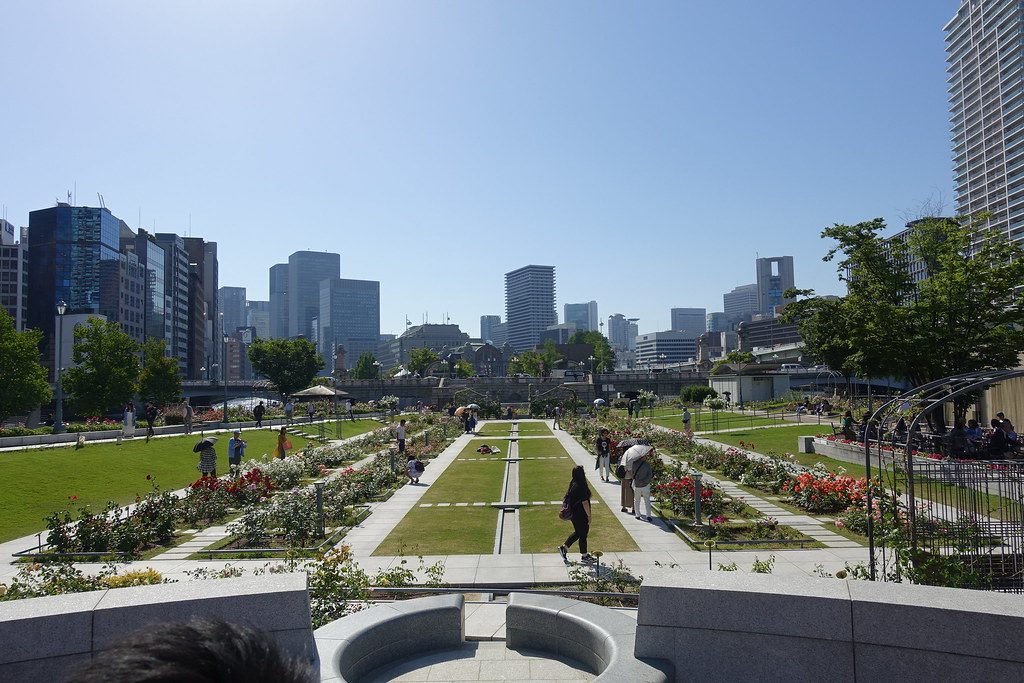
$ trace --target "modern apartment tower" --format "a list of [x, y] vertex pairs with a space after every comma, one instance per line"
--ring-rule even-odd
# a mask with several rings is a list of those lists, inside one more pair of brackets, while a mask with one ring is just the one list
[[337, 364], [333, 360], [337, 349], [344, 348], [344, 368], [352, 369], [362, 353], [377, 353], [380, 337], [380, 283], [376, 281], [335, 278], [320, 281], [319, 309], [317, 317], [319, 349], [328, 368], [336, 368]]
[[269, 270], [270, 338], [288, 338], [288, 263], [273, 265]]
[[506, 323], [508, 327], [508, 341], [515, 352], [531, 349], [539, 342], [542, 332], [549, 326], [557, 323], [557, 315], [555, 307], [555, 266], [528, 265], [505, 274]]
[[[193, 337], [200, 333], [203, 351], [199, 352], [199, 341], [193, 338], [192, 363], [189, 372], [192, 379], [201, 379], [200, 367], [206, 366], [209, 377], [218, 376], [209, 372], [214, 364], [221, 365], [223, 328], [219, 315], [220, 311], [217, 293], [219, 288], [218, 280], [219, 274], [217, 243], [208, 241], [198, 237], [185, 237], [183, 241], [189, 260], [191, 281], [190, 296], [192, 300], [190, 308], [190, 326]], [[199, 365], [201, 356], [203, 365]], [[201, 291], [201, 298], [196, 297]]]
[[598, 307], [597, 302], [592, 300], [586, 303], [566, 303], [564, 306], [564, 322], [574, 324], [577, 330], [584, 331], [599, 331]]
[[957, 14], [945, 25], [950, 122], [956, 192], [956, 213], [961, 215], [990, 212], [989, 227], [1005, 234], [1013, 241], [1024, 241], [1024, 125], [1024, 82], [1020, 75], [1024, 59], [1021, 35], [1024, 30], [1024, 6], [1019, 2], [987, 0], [961, 0]]
[[671, 330], [674, 331], [684, 332], [690, 338], [696, 339], [707, 331], [707, 313], [705, 308], [671, 308]]
[[793, 256], [782, 256], [780, 257], [765, 257], [756, 259], [756, 269], [759, 311], [762, 315], [771, 315], [775, 312], [775, 308], [789, 302], [794, 299], [784, 297], [784, 293], [795, 286]]
[[[313, 327], [313, 319], [318, 316], [320, 309], [320, 284], [323, 280], [341, 278], [341, 262], [339, 253], [299, 251], [289, 255], [287, 274], [287, 297], [288, 305], [287, 318], [288, 322], [287, 336], [293, 338], [301, 336], [312, 340], [318, 333]], [[274, 291], [272, 287], [271, 291], [272, 301]]]
[[11, 315], [16, 330], [22, 331], [25, 326], [28, 304], [28, 250], [27, 240], [18, 242], [15, 237], [17, 233], [13, 225], [5, 220], [0, 219], [0, 308], [4, 308]]
[[189, 315], [190, 307], [190, 274], [189, 259], [184, 244], [184, 238], [174, 233], [156, 233], [154, 237], [155, 243], [164, 250], [165, 337], [168, 341], [168, 356], [178, 359], [179, 367], [184, 376], [189, 377], [188, 368], [190, 337]]
[[617, 351], [629, 351], [635, 349], [636, 341], [638, 334], [637, 318], [627, 318], [622, 314], [614, 314], [608, 318], [608, 338], [610, 346]]
[[137, 233], [121, 220], [120, 227], [120, 244], [122, 252], [136, 255], [140, 266], [144, 271], [144, 336], [148, 338], [165, 339], [165, 353], [170, 356], [172, 340], [167, 323], [167, 290], [166, 257], [164, 248], [157, 243], [154, 236], [141, 229]]

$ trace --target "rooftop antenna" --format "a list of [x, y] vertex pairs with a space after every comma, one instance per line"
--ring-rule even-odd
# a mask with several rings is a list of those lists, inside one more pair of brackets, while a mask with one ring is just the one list
[[106, 209], [104, 199], [101, 193], [97, 192], [98, 201], [101, 208], [102, 209]]
[[74, 199], [73, 204], [77, 205], [77, 181], [73, 181]]
[[192, 227], [192, 219], [191, 212], [189, 212], [189, 227], [188, 236], [191, 237]]

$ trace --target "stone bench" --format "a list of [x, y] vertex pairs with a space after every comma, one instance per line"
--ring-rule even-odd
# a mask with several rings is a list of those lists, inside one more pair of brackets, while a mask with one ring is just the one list
[[347, 616], [317, 629], [314, 633], [321, 665], [321, 680], [336, 683], [357, 681], [373, 670], [401, 659], [430, 651], [460, 647], [464, 641], [464, 597], [459, 594], [419, 598], [379, 605]]
[[673, 667], [669, 661], [657, 659], [640, 659], [634, 656], [637, 622], [630, 617], [605, 607], [549, 595], [510, 593], [506, 613], [506, 630], [507, 646], [512, 649], [527, 648], [550, 653], [578, 661], [591, 668], [598, 675], [595, 681], [632, 681], [648, 683], [662, 683], [673, 679]]

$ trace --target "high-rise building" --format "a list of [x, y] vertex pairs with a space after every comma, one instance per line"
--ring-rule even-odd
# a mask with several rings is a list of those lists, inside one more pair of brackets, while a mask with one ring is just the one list
[[320, 306], [317, 318], [319, 349], [328, 368], [334, 368], [338, 365], [332, 361], [338, 348], [344, 348], [345, 369], [353, 368], [363, 352], [376, 354], [380, 341], [380, 283], [376, 281], [337, 278], [324, 280], [320, 284]]
[[102, 286], [112, 276], [118, 279], [121, 266], [119, 250], [119, 220], [106, 208], [81, 207], [59, 202], [57, 206], [30, 212], [29, 217], [28, 271], [29, 281], [27, 326], [43, 330], [43, 361], [52, 369], [56, 302], [65, 301], [71, 314], [99, 314], [118, 310], [120, 290]]
[[122, 220], [120, 226], [120, 246], [122, 252], [136, 254], [140, 266], [144, 269], [144, 337], [149, 338], [164, 339], [166, 343], [165, 352], [169, 357], [173, 355], [171, 349], [172, 340], [167, 323], [167, 291], [166, 256], [164, 248], [157, 243], [154, 236], [141, 229], [136, 233]]
[[240, 328], [247, 326], [246, 288], [240, 287], [223, 286], [218, 289], [218, 304], [223, 317], [223, 325], [225, 334], [230, 335]]
[[656, 367], [688, 362], [697, 357], [697, 340], [688, 336], [687, 332], [673, 331], [654, 332], [636, 336], [636, 363], [638, 367]]
[[470, 336], [454, 324], [423, 324], [409, 327], [404, 333], [392, 340], [381, 342], [377, 350], [376, 357], [384, 369], [407, 363], [410, 358], [411, 350], [419, 348], [429, 348], [440, 354], [453, 349], [460, 348], [470, 341]]
[[164, 251], [164, 276], [165, 312], [164, 316], [165, 336], [168, 341], [168, 355], [177, 359], [183, 376], [191, 378], [188, 365], [190, 341], [190, 272], [189, 259], [184, 244], [184, 238], [174, 233], [155, 233], [154, 240]]
[[276, 264], [269, 269], [270, 282], [269, 294], [270, 310], [270, 338], [285, 338], [289, 337], [288, 328], [289, 315], [288, 302], [288, 264]]
[[1019, 2], [987, 0], [961, 0], [957, 14], [945, 25], [949, 104], [956, 190], [956, 214], [964, 215], [990, 211], [988, 226], [1016, 241], [1024, 241], [1024, 147], [1024, 128], [1018, 125], [1024, 113], [1024, 82], [1020, 77], [1021, 61], [1024, 55], [1020, 40], [1024, 25], [1024, 10]]
[[270, 309], [270, 301], [248, 300], [246, 303], [246, 326], [252, 328], [255, 337], [261, 339], [267, 339], [271, 338], [270, 333], [271, 326]]
[[506, 323], [508, 328], [508, 340], [515, 352], [531, 349], [538, 343], [541, 333], [550, 325], [557, 324], [557, 315], [555, 307], [555, 266], [528, 265], [505, 274]]
[[614, 314], [608, 318], [608, 338], [610, 346], [617, 351], [631, 351], [635, 349], [636, 341], [638, 334], [637, 318], [626, 318], [621, 314]]
[[101, 299], [103, 303], [99, 312], [108, 319], [119, 322], [123, 331], [137, 343], [142, 343], [145, 338], [145, 307], [146, 273], [135, 252], [118, 253], [117, 268], [104, 267], [101, 277]]
[[756, 258], [756, 271], [759, 307], [759, 312], [764, 315], [772, 315], [777, 307], [793, 301], [793, 299], [784, 297], [784, 293], [795, 286], [793, 256]]
[[740, 320], [748, 318], [759, 311], [758, 285], [755, 283], [737, 286], [731, 291], [723, 295], [723, 311], [727, 317]]
[[485, 341], [493, 341], [493, 327], [501, 324], [501, 317], [497, 315], [482, 315], [480, 318], [480, 338]]
[[508, 324], [503, 322], [492, 326], [491, 333], [490, 343], [497, 348], [501, 348], [508, 343]]
[[706, 317], [707, 313], [705, 308], [671, 308], [671, 330], [684, 332], [688, 335], [695, 339], [707, 331], [707, 321]]
[[711, 333], [730, 332], [734, 332], [738, 323], [737, 319], [723, 312], [710, 312], [706, 316], [707, 331]]
[[201, 294], [202, 306], [196, 300], [190, 308], [192, 334], [201, 333], [202, 345], [201, 353], [197, 341], [193, 351], [193, 366], [190, 370], [190, 378], [199, 379], [201, 374], [194, 365], [201, 357], [208, 370], [214, 365], [221, 365], [223, 326], [220, 319], [217, 293], [219, 272], [217, 253], [217, 243], [208, 241], [198, 237], [186, 237], [183, 242], [189, 258], [190, 272], [195, 279], [191, 281], [190, 296]]
[[17, 241], [14, 237], [16, 233], [13, 225], [5, 220], [0, 219], [0, 307], [6, 309], [13, 319], [16, 330], [22, 331], [25, 327], [28, 304], [28, 257], [27, 240]]
[[566, 303], [564, 306], [564, 322], [574, 324], [579, 331], [598, 331], [599, 327], [598, 307], [597, 302], [592, 300], [586, 303]]
[[568, 344], [571, 337], [576, 333], [578, 329], [574, 323], [569, 322], [548, 326], [541, 334], [539, 342], [543, 344], [549, 340], [559, 345]]
[[289, 255], [288, 266], [287, 292], [288, 308], [288, 337], [303, 337], [311, 339], [318, 333], [313, 329], [312, 321], [320, 312], [320, 282], [326, 279], [338, 279], [341, 275], [340, 255], [336, 253], [303, 251], [299, 251]]

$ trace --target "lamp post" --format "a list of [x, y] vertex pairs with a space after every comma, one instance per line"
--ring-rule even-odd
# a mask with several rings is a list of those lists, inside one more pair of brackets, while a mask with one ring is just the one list
[[57, 314], [58, 328], [54, 368], [55, 372], [56, 400], [53, 433], [58, 434], [64, 433], [63, 418], [63, 407], [62, 370], [62, 321], [67, 308], [66, 302], [62, 300], [57, 303]]
[[595, 356], [591, 355], [592, 356], [589, 356], [590, 365], [590, 369], [591, 375], [593, 375], [595, 371]]
[[223, 420], [226, 424], [229, 420], [228, 407], [228, 370], [227, 347], [230, 338], [227, 334], [223, 334], [223, 341], [222, 366], [222, 375], [224, 387], [224, 397]]

